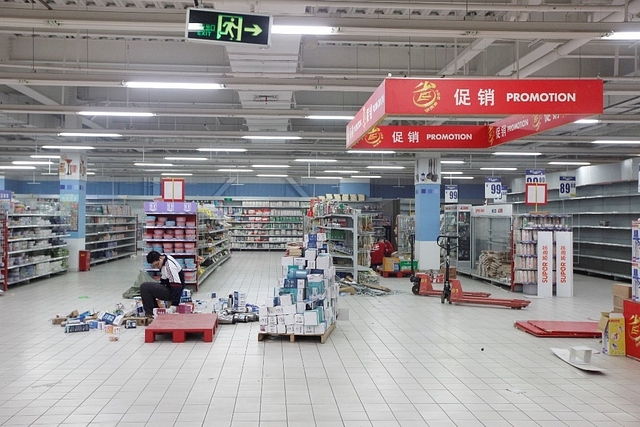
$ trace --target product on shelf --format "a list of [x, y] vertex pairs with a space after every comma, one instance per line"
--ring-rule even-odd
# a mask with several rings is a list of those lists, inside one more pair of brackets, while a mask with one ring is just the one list
[[137, 250], [137, 216], [131, 214], [131, 207], [123, 205], [112, 205], [99, 204], [95, 205], [87, 205], [85, 248], [91, 253], [90, 264], [94, 264], [130, 256], [135, 254]]

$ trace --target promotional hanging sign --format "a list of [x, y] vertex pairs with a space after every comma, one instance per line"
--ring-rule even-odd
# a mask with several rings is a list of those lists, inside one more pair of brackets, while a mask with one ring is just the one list
[[559, 176], [559, 198], [567, 198], [576, 197], [576, 176]]
[[537, 295], [540, 297], [553, 297], [553, 233], [550, 231], [538, 231], [537, 254], [538, 265], [537, 266]]
[[351, 149], [383, 149], [406, 150], [441, 149], [480, 149], [488, 147], [487, 126], [381, 126], [376, 126], [354, 145]]
[[525, 182], [528, 183], [545, 183], [546, 181], [545, 170], [543, 169], [530, 169], [532, 170], [527, 169], [525, 175]]
[[559, 297], [573, 297], [573, 233], [570, 231], [558, 231], [555, 233], [556, 243], [556, 295]]
[[603, 113], [603, 83], [601, 79], [530, 79], [520, 80], [498, 79], [447, 79], [387, 78], [366, 102], [346, 128], [346, 147], [350, 148], [367, 134], [387, 116], [433, 116], [506, 115], [510, 116], [493, 123], [487, 130], [490, 145], [495, 145], [556, 127], [592, 115]]
[[501, 177], [485, 177], [485, 199], [498, 199], [502, 197], [502, 190]]
[[445, 203], [457, 203], [458, 201], [458, 185], [445, 185], [444, 195], [444, 199]]
[[546, 183], [525, 183], [525, 204], [531, 206], [546, 205], [548, 200], [547, 198], [548, 194], [548, 187]]

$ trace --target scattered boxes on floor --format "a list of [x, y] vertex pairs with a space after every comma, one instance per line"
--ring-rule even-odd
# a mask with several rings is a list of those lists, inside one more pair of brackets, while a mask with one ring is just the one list
[[625, 347], [625, 320], [623, 314], [610, 312], [612, 313], [603, 312], [597, 329], [602, 332], [602, 347], [603, 353], [613, 356], [623, 356], [626, 354]]

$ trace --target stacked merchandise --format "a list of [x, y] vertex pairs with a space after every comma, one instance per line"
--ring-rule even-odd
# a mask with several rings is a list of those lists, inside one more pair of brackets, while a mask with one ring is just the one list
[[477, 274], [483, 277], [499, 279], [504, 279], [506, 283], [510, 281], [511, 269], [511, 262], [509, 258], [509, 252], [493, 251], [482, 251], [478, 259]]
[[265, 334], [290, 335], [322, 335], [322, 343], [335, 326], [338, 303], [339, 288], [335, 281], [335, 269], [332, 264], [332, 257], [327, 253], [326, 234], [322, 233], [305, 235], [305, 244], [304, 257], [286, 256], [282, 258], [282, 264], [283, 278], [279, 280], [279, 285], [274, 292], [274, 296], [267, 298], [264, 305], [259, 308], [260, 332], [259, 339]]

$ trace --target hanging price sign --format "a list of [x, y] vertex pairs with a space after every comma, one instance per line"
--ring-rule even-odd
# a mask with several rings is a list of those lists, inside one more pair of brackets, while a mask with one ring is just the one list
[[576, 176], [559, 176], [559, 198], [567, 198], [576, 197]]
[[502, 190], [501, 177], [485, 177], [485, 199], [498, 199], [502, 197]]
[[458, 203], [458, 185], [445, 185], [444, 199], [445, 203]]
[[545, 169], [534, 169], [532, 170], [526, 170], [525, 178], [525, 182], [528, 183], [545, 183], [546, 181]]

